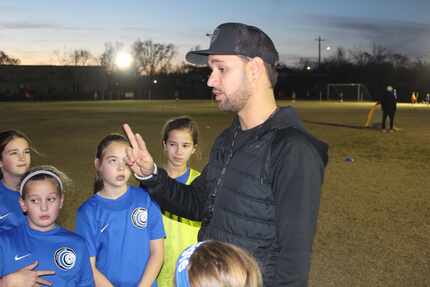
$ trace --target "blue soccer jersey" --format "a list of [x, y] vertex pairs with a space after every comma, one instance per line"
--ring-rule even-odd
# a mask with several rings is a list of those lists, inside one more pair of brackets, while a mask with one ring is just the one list
[[[96, 256], [96, 268], [105, 275], [114, 286], [119, 287], [137, 286], [143, 276], [150, 254], [150, 241], [160, 239], [165, 237], [160, 208], [142, 188], [129, 186], [128, 191], [118, 199], [108, 199], [96, 194], [83, 203], [77, 212], [76, 231], [87, 240], [90, 256]], [[155, 282], [152, 286], [157, 286]]]
[[25, 222], [25, 217], [19, 205], [19, 192], [14, 191], [6, 187], [2, 181], [0, 181], [0, 231], [12, 229], [20, 224]]
[[76, 286], [95, 286], [87, 247], [84, 239], [72, 232], [60, 227], [57, 227], [51, 231], [43, 232], [32, 230], [26, 222], [12, 229], [0, 233], [0, 277], [16, 271], [36, 261], [39, 263], [35, 270], [51, 270], [55, 272], [55, 275], [48, 275], [43, 278], [51, 282], [53, 286], [60, 287], [65, 286], [69, 287]]

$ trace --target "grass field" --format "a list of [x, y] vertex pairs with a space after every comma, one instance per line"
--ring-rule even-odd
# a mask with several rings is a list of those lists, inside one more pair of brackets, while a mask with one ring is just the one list
[[[318, 231], [314, 246], [310, 286], [430, 286], [430, 106], [399, 104], [395, 122], [400, 131], [393, 133], [382, 133], [377, 129], [362, 129], [371, 103], [296, 102], [295, 105], [306, 126], [313, 134], [330, 144], [330, 160], [327, 168], [321, 203]], [[103, 136], [111, 132], [120, 132], [120, 124], [127, 121], [137, 131], [141, 132], [158, 163], [163, 161], [160, 142], [160, 130], [165, 120], [171, 117], [186, 114], [195, 118], [201, 129], [200, 159], [194, 159], [192, 165], [200, 169], [206, 163], [209, 150], [216, 135], [230, 123], [232, 116], [218, 111], [215, 105], [209, 102], [189, 101], [122, 101], [118, 102], [65, 102], [43, 103], [0, 103], [0, 129], [15, 128], [23, 131], [30, 137], [41, 155], [33, 155], [33, 164], [52, 164], [64, 171], [74, 180], [74, 190], [68, 193], [60, 221], [65, 227], [73, 228], [76, 208], [91, 194], [94, 174], [93, 163], [96, 145]], [[381, 116], [377, 113], [374, 120], [379, 123]], [[353, 162], [345, 161], [345, 157], [353, 157]], [[280, 102], [281, 107], [288, 102]]]

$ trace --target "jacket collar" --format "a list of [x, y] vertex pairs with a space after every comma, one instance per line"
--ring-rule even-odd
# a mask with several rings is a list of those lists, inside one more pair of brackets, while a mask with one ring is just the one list
[[[299, 129], [305, 131], [303, 123], [299, 118], [296, 111], [293, 107], [287, 106], [289, 107], [280, 107], [264, 122], [257, 127], [251, 128], [256, 130], [256, 135], [259, 136], [265, 133], [269, 130], [276, 129], [282, 129], [290, 127], [294, 127]], [[233, 130], [240, 129], [240, 123], [239, 118], [236, 114], [232, 124]]]

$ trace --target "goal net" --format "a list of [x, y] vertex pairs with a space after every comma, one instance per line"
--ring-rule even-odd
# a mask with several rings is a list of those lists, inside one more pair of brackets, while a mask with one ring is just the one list
[[327, 100], [348, 101], [360, 101], [371, 100], [371, 97], [367, 88], [364, 84], [356, 83], [341, 83], [343, 84], [335, 83], [327, 84]]

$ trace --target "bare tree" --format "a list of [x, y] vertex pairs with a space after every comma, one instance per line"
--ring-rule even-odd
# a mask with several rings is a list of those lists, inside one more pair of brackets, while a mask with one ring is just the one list
[[411, 63], [410, 59], [405, 55], [399, 53], [396, 53], [389, 55], [390, 60], [394, 67], [398, 68], [401, 67], [409, 67], [409, 66]]
[[118, 52], [123, 48], [123, 43], [119, 42], [117, 42], [113, 44], [109, 42], [105, 44], [105, 49], [103, 53], [98, 58], [100, 65], [104, 66], [108, 71], [113, 71], [115, 64], [115, 57]]
[[67, 65], [68, 63], [68, 55], [63, 49], [63, 52], [62, 52], [59, 50], [55, 50], [54, 49], [53, 54], [50, 59], [51, 64], [56, 65]]
[[88, 50], [82, 49], [77, 49], [72, 51], [69, 55], [69, 64], [76, 66], [85, 66], [90, 65], [95, 63], [95, 57]]
[[145, 41], [137, 40], [132, 44], [133, 58], [134, 56], [136, 70], [138, 74], [151, 76], [157, 73], [165, 73], [170, 71], [172, 67], [171, 62], [176, 52], [174, 44], [166, 44], [156, 43], [149, 40]]
[[332, 59], [335, 63], [339, 65], [342, 64], [348, 63], [348, 59], [347, 54], [344, 48], [340, 47], [339, 46], [336, 50], [335, 54], [332, 58]]
[[310, 69], [316, 65], [316, 63], [312, 60], [309, 58], [303, 58], [303, 57], [299, 59], [296, 65], [299, 69], [307, 70]]
[[370, 63], [371, 59], [371, 55], [369, 52], [359, 49], [355, 48], [357, 49], [352, 49], [351, 48], [350, 53], [352, 60], [352, 62], [358, 65], [359, 66], [365, 66]]
[[20, 60], [18, 58], [14, 58], [10, 56], [9, 56], [4, 52], [0, 50], [0, 65], [18, 65], [20, 64]]
[[379, 64], [388, 62], [391, 52], [386, 48], [382, 46], [375, 44], [373, 44], [371, 56], [372, 62], [375, 64]]

